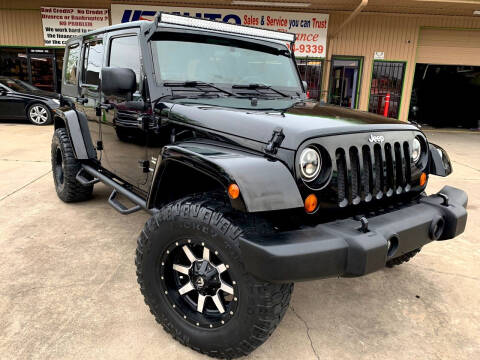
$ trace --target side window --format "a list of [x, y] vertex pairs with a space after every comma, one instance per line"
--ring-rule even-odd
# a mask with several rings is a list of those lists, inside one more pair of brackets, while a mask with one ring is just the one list
[[92, 41], [85, 44], [84, 51], [84, 59], [82, 80], [84, 84], [95, 85], [99, 86], [100, 82], [100, 72], [102, 67], [103, 55], [103, 44], [101, 39]]
[[80, 48], [79, 44], [75, 44], [69, 46], [67, 50], [67, 61], [64, 76], [64, 80], [66, 84], [77, 85], [78, 76], [78, 62], [80, 55]]
[[121, 37], [113, 38], [110, 45], [110, 51], [109, 66], [119, 68], [130, 68], [135, 72], [136, 76], [137, 86], [137, 90], [140, 80], [141, 67], [140, 54], [140, 50], [137, 36], [125, 36]]

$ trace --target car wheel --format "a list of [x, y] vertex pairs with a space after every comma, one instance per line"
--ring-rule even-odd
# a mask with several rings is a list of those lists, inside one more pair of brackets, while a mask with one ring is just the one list
[[248, 354], [267, 340], [283, 317], [288, 307], [294, 284], [275, 284], [260, 280], [246, 272], [241, 256], [238, 239], [256, 226], [231, 209], [227, 204], [208, 195], [201, 198], [191, 197], [174, 202], [164, 207], [147, 222], [139, 238], [136, 254], [137, 278], [146, 303], [157, 320], [173, 338], [195, 350], [213, 357], [224, 358], [235, 358]]
[[84, 186], [76, 180], [76, 175], [81, 168], [81, 164], [75, 157], [70, 139], [65, 128], [60, 128], [54, 131], [51, 148], [51, 157], [52, 169], [55, 187], [58, 197], [65, 202], [74, 202], [86, 200], [90, 197], [93, 191], [93, 185]]
[[50, 110], [46, 105], [39, 103], [35, 103], [28, 108], [27, 113], [28, 120], [33, 124], [42, 126], [43, 125], [48, 125], [52, 123], [52, 118]]

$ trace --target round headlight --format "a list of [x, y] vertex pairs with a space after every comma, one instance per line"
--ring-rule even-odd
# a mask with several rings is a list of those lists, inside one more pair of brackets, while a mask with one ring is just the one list
[[313, 148], [307, 147], [302, 152], [300, 158], [300, 166], [301, 174], [304, 179], [308, 181], [313, 180], [318, 174], [320, 170], [321, 166], [321, 157], [319, 153]]
[[412, 152], [412, 159], [414, 163], [417, 163], [419, 160], [421, 156], [421, 144], [420, 142], [416, 137], [413, 141]]

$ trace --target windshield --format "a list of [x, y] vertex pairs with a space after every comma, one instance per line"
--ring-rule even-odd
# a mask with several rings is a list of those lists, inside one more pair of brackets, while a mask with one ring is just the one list
[[0, 78], [0, 83], [14, 91], [20, 91], [18, 92], [29, 90], [40, 90], [34, 86], [20, 80], [7, 78]]
[[301, 87], [295, 65], [291, 58], [284, 53], [278, 54], [278, 50], [272, 48], [272, 52], [267, 52], [241, 47], [218, 43], [210, 38], [208, 42], [203, 42], [183, 40], [157, 40], [152, 42], [154, 55], [156, 59], [156, 65], [157, 82], [174, 81], [199, 81], [218, 84], [235, 85], [261, 84], [301, 92]]

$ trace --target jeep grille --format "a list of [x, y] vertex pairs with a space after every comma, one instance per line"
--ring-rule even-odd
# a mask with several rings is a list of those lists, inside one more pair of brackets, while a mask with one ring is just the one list
[[[421, 173], [427, 170], [428, 157], [424, 156], [418, 164], [414, 164], [410, 156], [414, 137], [425, 138], [420, 132], [408, 130], [406, 131], [388, 131], [368, 133], [341, 134], [310, 139], [304, 143], [301, 147], [314, 146], [324, 149], [331, 160], [324, 168], [328, 173], [317, 183], [303, 183], [305, 193], [317, 190], [320, 201], [320, 207], [324, 209], [343, 208], [365, 204], [373, 204], [377, 201], [384, 203], [394, 203], [400, 200], [407, 200], [416, 196], [424, 189], [419, 183]], [[383, 136], [384, 141], [380, 143], [373, 143], [368, 140], [371, 134]]]
[[350, 204], [358, 205], [362, 200], [368, 202], [374, 198], [378, 200], [387, 197], [409, 191], [411, 187], [411, 165], [409, 143], [407, 141], [400, 143], [400, 142], [371, 145], [363, 145], [362, 147], [352, 146], [347, 149], [341, 148], [337, 148], [336, 153], [337, 183], [338, 203], [340, 207], [344, 207]]

